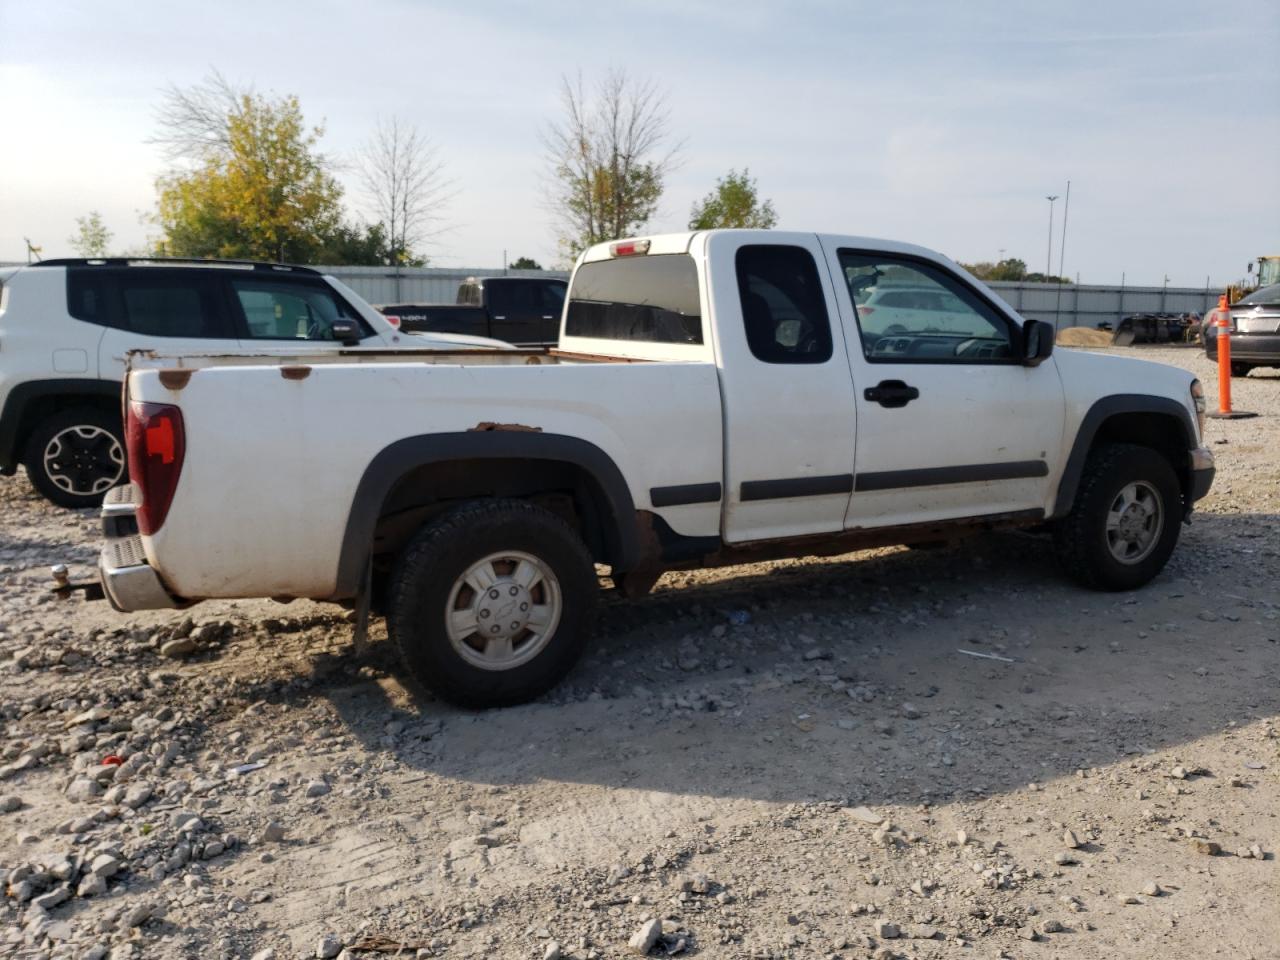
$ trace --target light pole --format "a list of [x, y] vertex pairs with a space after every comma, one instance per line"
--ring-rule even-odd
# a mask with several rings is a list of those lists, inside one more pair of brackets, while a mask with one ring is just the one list
[[1053, 205], [1057, 198], [1057, 195], [1052, 195], [1045, 197], [1049, 202], [1048, 252], [1047, 250], [1046, 269], [1045, 273], [1046, 279], [1046, 283], [1051, 270], [1052, 248], [1053, 222]]
[[[1060, 245], [1060, 252], [1057, 296], [1055, 304], [1055, 329], [1059, 323], [1060, 306], [1062, 289], [1062, 278], [1064, 274], [1065, 242], [1069, 209], [1070, 187], [1072, 183], [1068, 179], [1064, 200], [1064, 213]], [[1079, 294], [1078, 290], [1074, 293], [1077, 312]]]

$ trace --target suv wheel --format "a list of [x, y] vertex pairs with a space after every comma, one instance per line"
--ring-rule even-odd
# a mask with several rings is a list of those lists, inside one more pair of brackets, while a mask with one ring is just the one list
[[1182, 500], [1180, 484], [1167, 458], [1151, 448], [1127, 444], [1109, 444], [1092, 452], [1087, 461], [1071, 513], [1057, 523], [1054, 537], [1057, 554], [1068, 573], [1081, 584], [1103, 590], [1130, 590], [1144, 585], [1163, 569], [1177, 542], [1182, 516]]
[[1230, 375], [1233, 377], [1246, 377], [1252, 369], [1251, 365], [1247, 363], [1236, 361], [1232, 361], [1230, 365]]
[[440, 697], [463, 707], [481, 708], [515, 704], [534, 699], [563, 679], [576, 661], [587, 638], [599, 586], [592, 560], [580, 538], [559, 516], [524, 501], [498, 500], [470, 502], [424, 526], [405, 548], [393, 574], [389, 599], [388, 629], [413, 677]]
[[88, 508], [100, 505], [106, 492], [125, 481], [127, 471], [120, 419], [91, 406], [62, 411], [42, 421], [28, 438], [25, 450], [24, 463], [33, 486], [50, 501], [63, 507]]

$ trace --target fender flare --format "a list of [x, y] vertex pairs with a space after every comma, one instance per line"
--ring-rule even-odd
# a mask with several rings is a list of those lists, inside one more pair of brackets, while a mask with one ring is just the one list
[[642, 552], [633, 497], [620, 469], [608, 454], [590, 442], [570, 436], [533, 432], [479, 430], [416, 436], [398, 440], [380, 451], [364, 470], [352, 500], [343, 538], [333, 598], [338, 599], [354, 596], [359, 592], [382, 505], [398, 481], [414, 468], [455, 460], [486, 459], [528, 459], [567, 463], [583, 469], [601, 488], [607, 509], [605, 539], [610, 546], [611, 562], [619, 570], [636, 565]]
[[[1080, 424], [1061, 478], [1051, 518], [1065, 516], [1071, 510], [1089, 451], [1098, 432], [1106, 420], [1116, 415], [1138, 413], [1174, 417], [1182, 426], [1188, 452], [1196, 447], [1194, 423], [1186, 407], [1171, 398], [1137, 394], [1119, 394], [1101, 398], [1090, 407]], [[1184, 489], [1189, 490], [1189, 476], [1180, 476]]]
[[90, 378], [34, 379], [11, 387], [0, 414], [0, 474], [13, 474], [22, 454], [20, 430], [29, 407], [35, 402], [52, 397], [109, 399], [120, 405], [123, 387], [121, 381]]

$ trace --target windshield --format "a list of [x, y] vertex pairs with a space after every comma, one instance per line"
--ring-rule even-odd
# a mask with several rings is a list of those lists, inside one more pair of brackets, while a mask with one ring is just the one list
[[1273, 304], [1280, 303], [1280, 281], [1269, 286], [1265, 286], [1242, 298], [1238, 303], [1249, 304]]

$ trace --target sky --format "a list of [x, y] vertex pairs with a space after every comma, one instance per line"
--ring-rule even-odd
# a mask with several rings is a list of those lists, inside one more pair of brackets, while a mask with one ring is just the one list
[[[0, 261], [23, 261], [27, 236], [49, 257], [70, 255], [76, 217], [99, 210], [120, 250], [137, 248], [158, 230], [147, 223], [166, 162], [152, 138], [164, 87], [198, 83], [214, 67], [234, 83], [272, 94], [297, 94], [308, 121], [325, 125], [321, 148], [336, 164], [351, 215], [368, 214], [352, 162], [381, 117], [411, 123], [435, 143], [453, 190], [442, 231], [426, 250], [434, 266], [486, 268], [520, 256], [557, 262], [556, 226], [548, 205], [542, 132], [560, 115], [559, 84], [580, 71], [587, 85], [617, 67], [664, 90], [677, 163], [649, 232], [685, 229], [691, 205], [731, 169], [747, 168], [779, 213], [779, 227], [889, 238], [923, 244], [964, 262], [1020, 257], [1034, 270], [1045, 269], [1051, 195], [1055, 195], [1052, 267], [1086, 283], [1218, 285], [1240, 278], [1254, 256], [1280, 253], [1280, 8], [1274, 0], [1172, 0], [1118, 3], [938, 2], [633, 0], [627, 3], [364, 0], [360, 3], [222, 0], [217, 4], [0, 0]], [[1060, 247], [1066, 181], [1072, 184], [1065, 250]]]

